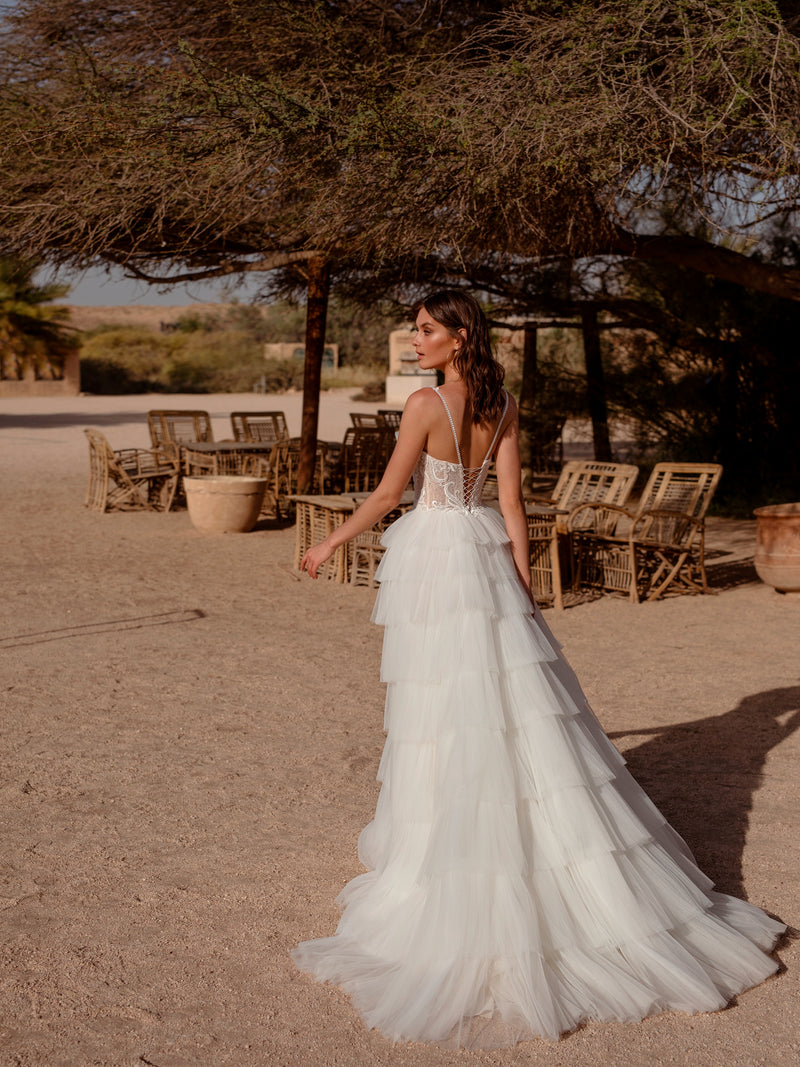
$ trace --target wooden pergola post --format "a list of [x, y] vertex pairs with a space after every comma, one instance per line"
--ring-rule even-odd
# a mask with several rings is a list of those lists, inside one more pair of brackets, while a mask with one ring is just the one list
[[325, 344], [326, 322], [329, 288], [329, 263], [322, 257], [313, 257], [308, 262], [307, 312], [300, 453], [298, 463], [297, 490], [300, 494], [309, 492], [312, 486], [316, 456], [322, 364]]

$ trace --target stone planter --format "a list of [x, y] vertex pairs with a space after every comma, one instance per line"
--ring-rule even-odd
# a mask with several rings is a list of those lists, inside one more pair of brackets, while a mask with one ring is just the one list
[[760, 579], [782, 593], [800, 592], [800, 502], [760, 507], [754, 511], [757, 521], [757, 542], [754, 562], [756, 571]]
[[202, 476], [186, 476], [183, 481], [190, 519], [197, 530], [204, 534], [243, 533], [252, 530], [259, 516], [268, 479], [235, 475], [206, 475]]

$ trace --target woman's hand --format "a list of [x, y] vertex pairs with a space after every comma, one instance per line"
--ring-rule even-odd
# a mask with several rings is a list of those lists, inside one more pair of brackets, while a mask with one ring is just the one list
[[307, 571], [312, 578], [317, 579], [318, 568], [332, 556], [335, 549], [329, 545], [327, 539], [311, 547], [305, 554], [300, 565], [300, 569]]

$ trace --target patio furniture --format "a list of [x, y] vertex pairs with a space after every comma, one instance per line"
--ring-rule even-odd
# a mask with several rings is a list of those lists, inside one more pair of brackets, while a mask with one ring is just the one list
[[568, 522], [573, 552], [575, 587], [583, 585], [627, 594], [632, 602], [657, 599], [671, 587], [690, 592], [709, 592], [704, 563], [704, 518], [722, 473], [720, 464], [662, 463], [654, 467], [635, 512], [616, 505], [601, 503], [586, 503], [571, 511]]
[[154, 409], [147, 413], [149, 429], [153, 446], [174, 455], [176, 462], [181, 460], [181, 446], [189, 443], [214, 441], [210, 417], [207, 411], [188, 409]]
[[374, 578], [377, 567], [385, 552], [385, 548], [381, 542], [385, 530], [412, 506], [412, 502], [408, 500], [390, 512], [374, 526], [353, 538], [350, 543], [350, 581], [352, 585], [366, 585], [371, 587], [376, 584]]
[[275, 446], [266, 442], [238, 441], [197, 441], [182, 446], [184, 471], [187, 476], [212, 475], [239, 475], [244, 473], [255, 474], [252, 470], [245, 470], [248, 460], [253, 457], [269, 460]]
[[[314, 495], [293, 495], [291, 499], [296, 507], [296, 534], [294, 560], [294, 568], [298, 569], [305, 553], [311, 546], [325, 539], [331, 531], [344, 523], [369, 494], [365, 493]], [[319, 568], [318, 577], [342, 583], [351, 581], [351, 568], [353, 560], [353, 540], [338, 547], [328, 561]], [[397, 517], [413, 505], [413, 493], [405, 493], [398, 507], [390, 514]], [[363, 577], [363, 560], [359, 565]], [[379, 536], [384, 532], [381, 528]]]
[[[358, 503], [351, 497], [328, 495], [293, 495], [292, 499], [296, 509], [296, 530], [294, 568], [298, 571], [306, 551], [313, 545], [325, 539], [332, 530], [340, 526], [355, 509]], [[346, 582], [349, 572], [349, 551], [347, 543], [337, 548], [331, 557], [318, 569], [318, 577], [341, 583]]]
[[350, 412], [351, 421], [354, 427], [367, 427], [384, 429], [387, 425], [385, 418], [379, 413], [370, 413]]
[[235, 441], [262, 441], [272, 444], [278, 441], [290, 439], [285, 413], [281, 411], [263, 411], [259, 412], [233, 412], [230, 417]]
[[563, 595], [561, 569], [561, 558], [559, 538], [559, 521], [568, 515], [566, 511], [547, 505], [526, 504], [526, 509], [529, 543], [529, 558], [532, 592], [537, 602], [551, 602], [558, 611], [563, 609]]
[[84, 430], [89, 444], [90, 473], [85, 506], [102, 513], [114, 509], [132, 509], [139, 508], [169, 511], [174, 500], [179, 478], [179, 468], [174, 456], [161, 450], [130, 449], [112, 450], [105, 436], [98, 430], [88, 428]]
[[352, 427], [346, 431], [338, 457], [332, 466], [325, 487], [341, 492], [368, 492], [376, 488], [384, 472], [395, 443], [395, 433], [386, 427]]
[[383, 416], [386, 425], [391, 429], [397, 431], [399, 428], [402, 415], [402, 409], [378, 409], [378, 414]]
[[[547, 503], [570, 512], [583, 503], [599, 502], [621, 506], [625, 505], [632, 491], [639, 473], [639, 468], [631, 464], [607, 462], [573, 460], [564, 464], [550, 498], [531, 498], [534, 503]], [[559, 533], [566, 533], [567, 523], [565, 515], [559, 522]]]

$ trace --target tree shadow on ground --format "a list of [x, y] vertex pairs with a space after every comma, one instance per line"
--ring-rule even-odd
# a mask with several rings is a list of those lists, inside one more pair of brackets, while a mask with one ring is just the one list
[[33, 430], [75, 426], [84, 427], [111, 427], [128, 423], [139, 423], [146, 426], [148, 417], [144, 411], [119, 411], [111, 413], [102, 413], [96, 412], [82, 413], [57, 412], [45, 414], [0, 414], [0, 429], [24, 428]]
[[754, 796], [763, 781], [763, 769], [768, 753], [800, 727], [800, 685], [770, 690], [744, 698], [733, 710], [720, 715], [665, 727], [610, 733], [612, 739], [649, 735], [649, 739], [624, 752], [629, 769], [676, 830], [684, 837], [704, 872], [717, 883], [718, 890], [747, 899], [743, 881], [742, 862]]

